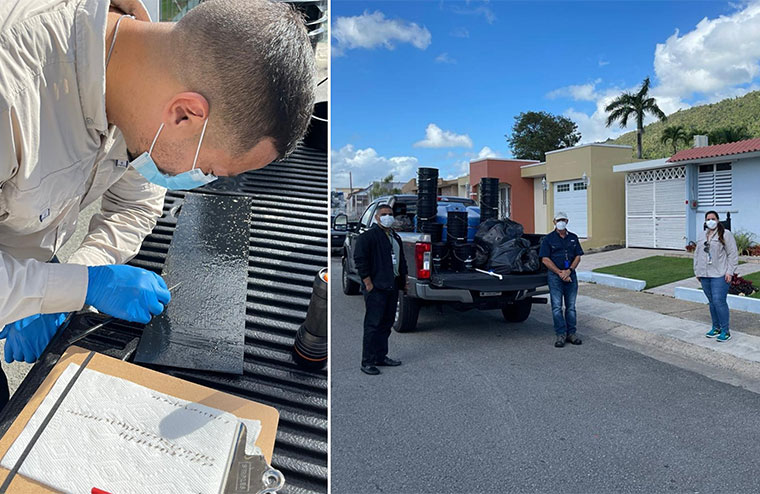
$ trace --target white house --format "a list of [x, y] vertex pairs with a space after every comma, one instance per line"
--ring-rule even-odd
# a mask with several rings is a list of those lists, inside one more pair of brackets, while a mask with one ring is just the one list
[[615, 165], [612, 171], [626, 174], [626, 246], [672, 249], [683, 249], [690, 241], [696, 241], [698, 233], [703, 226], [705, 212], [712, 210], [717, 211], [723, 221], [730, 215], [732, 231], [748, 231], [760, 237], [760, 216], [757, 211], [760, 200], [760, 138], [726, 144], [697, 147], [681, 151], [669, 158]]

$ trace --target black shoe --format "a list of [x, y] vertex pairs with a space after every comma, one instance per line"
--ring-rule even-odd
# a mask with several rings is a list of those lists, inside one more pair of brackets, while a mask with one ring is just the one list
[[577, 337], [575, 333], [571, 333], [566, 336], [566, 341], [574, 345], [580, 345], [582, 344], [582, 340], [578, 337]]
[[565, 334], [557, 334], [554, 346], [558, 348], [561, 348], [565, 346], [566, 336]]
[[361, 371], [366, 374], [371, 375], [379, 375], [380, 373], [379, 368], [378, 370], [375, 366], [369, 365], [362, 365], [361, 367]]
[[384, 359], [375, 363], [375, 365], [380, 366], [398, 366], [402, 364], [402, 362], [401, 361], [392, 359], [388, 357], [385, 357]]

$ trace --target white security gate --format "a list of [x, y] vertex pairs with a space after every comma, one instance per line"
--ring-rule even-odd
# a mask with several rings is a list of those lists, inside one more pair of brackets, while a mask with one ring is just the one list
[[626, 175], [626, 225], [627, 247], [637, 247], [671, 249], [684, 249], [686, 241], [686, 175], [685, 166], [632, 172]]
[[574, 233], [581, 238], [587, 238], [588, 234], [587, 221], [587, 184], [582, 180], [574, 180], [576, 181], [554, 182], [554, 213], [563, 212], [567, 214], [569, 218], [568, 230]]
[[510, 201], [510, 184], [499, 184], [499, 218], [502, 219], [510, 218], [511, 214]]

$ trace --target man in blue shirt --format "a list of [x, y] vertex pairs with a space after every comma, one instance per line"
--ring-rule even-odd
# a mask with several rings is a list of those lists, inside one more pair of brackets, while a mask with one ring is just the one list
[[[548, 280], [553, 317], [554, 328], [556, 333], [555, 347], [561, 348], [568, 342], [575, 345], [580, 345], [582, 341], [576, 334], [576, 310], [575, 306], [578, 288], [576, 269], [584, 253], [577, 235], [567, 230], [568, 217], [564, 212], [557, 212], [554, 218], [555, 230], [548, 234], [543, 240], [540, 248], [539, 255], [543, 263], [549, 269]], [[562, 310], [563, 298], [565, 308], [564, 315]]]

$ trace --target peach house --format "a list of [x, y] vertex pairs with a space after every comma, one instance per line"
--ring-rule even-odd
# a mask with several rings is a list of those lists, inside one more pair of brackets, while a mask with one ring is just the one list
[[470, 170], [471, 198], [479, 201], [479, 184], [482, 177], [499, 178], [499, 218], [507, 217], [522, 224], [526, 233], [534, 233], [534, 184], [532, 178], [522, 178], [521, 173], [521, 167], [526, 165], [537, 164], [537, 161], [529, 160], [501, 159], [487, 158], [470, 162]]

